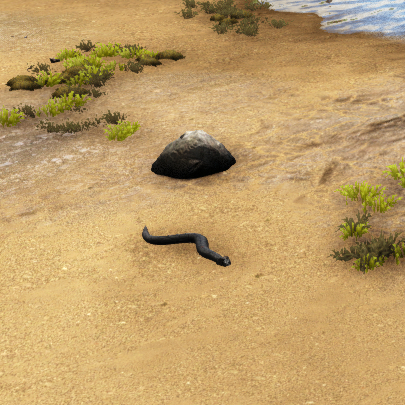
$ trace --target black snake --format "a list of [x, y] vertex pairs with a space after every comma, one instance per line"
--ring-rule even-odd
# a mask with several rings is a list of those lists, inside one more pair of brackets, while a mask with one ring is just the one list
[[209, 244], [207, 238], [200, 234], [194, 233], [188, 233], [164, 236], [154, 236], [150, 235], [146, 226], [143, 230], [142, 235], [143, 239], [148, 243], [156, 245], [163, 245], [185, 243], [196, 243], [197, 252], [203, 257], [210, 260], [214, 261], [218, 265], [225, 267], [231, 265], [230, 259], [226, 256], [222, 256], [215, 252], [209, 249]]

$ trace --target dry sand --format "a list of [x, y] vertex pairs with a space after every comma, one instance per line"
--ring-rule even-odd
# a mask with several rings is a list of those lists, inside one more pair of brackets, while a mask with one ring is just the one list
[[[188, 20], [175, 13], [185, 7], [180, 1], [19, 1], [2, 0], [0, 56], [0, 107], [11, 108], [23, 103], [43, 107], [55, 88], [10, 92], [5, 83], [34, 63], [46, 63], [62, 49], [73, 49], [82, 41], [138, 44], [156, 52], [171, 48], [186, 55], [178, 61], [163, 60], [160, 67], [146, 67], [141, 74], [120, 71], [100, 90], [108, 93], [87, 103], [85, 113], [67, 112], [49, 120], [58, 123], [91, 119], [108, 111], [126, 113], [128, 122], [138, 121], [142, 128], [123, 142], [108, 142], [102, 126], [69, 136], [34, 129], [42, 118], [28, 119], [13, 127], [0, 127], [0, 316], [0, 402], [4, 405], [120, 404], [155, 405], [405, 404], [404, 260], [398, 267], [392, 257], [382, 267], [365, 274], [351, 269], [353, 262], [340, 262], [328, 256], [334, 251], [353, 245], [354, 241], [343, 241], [336, 230], [346, 216], [354, 218], [362, 203], [348, 201], [334, 190], [356, 182], [387, 186], [386, 195], [405, 196], [397, 181], [382, 175], [387, 166], [401, 162], [404, 148], [405, 44], [370, 34], [334, 35], [320, 29], [320, 16], [260, 10], [256, 14], [290, 23], [280, 30], [261, 24], [256, 38], [230, 33], [218, 36], [201, 7], [197, 17]], [[238, 162], [226, 172], [195, 180], [177, 180], [152, 174], [151, 166], [166, 145], [187, 131], [201, 128], [226, 146]], [[205, 234], [212, 249], [231, 258], [232, 266], [224, 268], [199, 256], [194, 245], [152, 246], [140, 237], [145, 225], [154, 236], [191, 232]], [[405, 198], [386, 214], [373, 214], [369, 236], [404, 231]], [[51, 67], [61, 71], [61, 63]]]

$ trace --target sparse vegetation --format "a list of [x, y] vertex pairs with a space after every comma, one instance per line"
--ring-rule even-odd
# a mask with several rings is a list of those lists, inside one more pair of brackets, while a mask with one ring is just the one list
[[[119, 64], [120, 71], [139, 73], [143, 72], [143, 66], [161, 66], [160, 59], [170, 59], [176, 61], [185, 57], [172, 49], [161, 52], [154, 52], [146, 50], [138, 45], [100, 44], [93, 45], [91, 41], [83, 42], [75, 48], [85, 52], [91, 52], [88, 57], [76, 50], [63, 50], [57, 56], [63, 63], [65, 71], [54, 75], [47, 64], [38, 63], [37, 67], [29, 67], [38, 76], [19, 75], [9, 80], [6, 84], [10, 87], [10, 91], [19, 90], [35, 91], [45, 87], [60, 86], [52, 93], [51, 98], [46, 105], [36, 110], [30, 104], [9, 110], [3, 108], [0, 112], [0, 124], [7, 127], [17, 125], [22, 119], [39, 117], [43, 113], [54, 117], [68, 110], [83, 112], [83, 105], [91, 100], [90, 96], [97, 98], [105, 94], [96, 89], [102, 87], [114, 74], [116, 61], [105, 65], [101, 57], [121, 56], [128, 59], [135, 58], [136, 62], [129, 61], [124, 64]], [[204, 2], [198, 4], [206, 14], [211, 14], [210, 21], [216, 22], [212, 28], [219, 34], [223, 34], [237, 26], [235, 33], [251, 36], [257, 35], [259, 18], [256, 18], [252, 12], [260, 8], [269, 9], [272, 4], [246, 0], [245, 10], [237, 9], [233, 4], [233, 0], [220, 0], [216, 3]], [[397, 265], [405, 253], [405, 239], [396, 240], [400, 232], [385, 239], [381, 231], [380, 237], [350, 247], [350, 251], [345, 248], [330, 255], [337, 260], [346, 261], [356, 259], [353, 267], [363, 272], [382, 266], [387, 258], [394, 255]], [[344, 196], [356, 201], [360, 193], [364, 210], [363, 216], [357, 213], [357, 222], [347, 216], [338, 228], [343, 233], [340, 237], [346, 240], [350, 237], [358, 238], [367, 233], [370, 227], [367, 222], [372, 215], [367, 213], [366, 207], [370, 206], [375, 211], [385, 212], [395, 205], [401, 198], [395, 199], [395, 195], [384, 201], [384, 188], [379, 192], [380, 185], [373, 188], [365, 183], [361, 185], [356, 183], [355, 186], [347, 185], [337, 190]], [[48, 132], [74, 133], [87, 130], [92, 126], [100, 125], [101, 121], [105, 121], [109, 129], [104, 129], [108, 139], [122, 141], [139, 129], [139, 122], [131, 123], [125, 122], [125, 115], [118, 112], [113, 113], [109, 111], [101, 117], [79, 123], [68, 122], [57, 125], [46, 120], [40, 122], [40, 127]], [[387, 167], [391, 170], [384, 172], [401, 181], [401, 186], [405, 189], [405, 166], [402, 160], [399, 171], [395, 164]], [[180, 11], [184, 19], [189, 19], [199, 14], [191, 10], [197, 6], [195, 0], [183, 0], [186, 8]], [[277, 21], [273, 19], [270, 26], [279, 29], [287, 25], [283, 20]], [[91, 86], [89, 90], [81, 86]], [[259, 273], [256, 277], [263, 276]], [[402, 252], [400, 247], [402, 242]]]
[[[239, 24], [235, 31], [238, 34], [243, 34], [247, 36], [256, 36], [258, 33], [259, 23], [259, 18], [255, 18], [252, 12], [261, 9], [268, 9], [272, 6], [269, 2], [261, 3], [257, 0], [245, 0], [245, 10], [239, 9], [233, 5], [233, 0], [219, 0], [217, 3], [208, 1], [204, 2], [195, 2], [195, 0], [184, 0], [183, 2], [186, 8], [181, 10], [181, 14], [183, 18], [188, 19], [195, 17], [199, 13], [192, 10], [198, 4], [206, 14], [214, 14], [210, 17], [210, 21], [218, 22], [211, 28], [219, 34], [225, 34], [228, 30], [232, 30]], [[279, 29], [289, 24], [283, 20], [277, 21], [273, 19], [270, 24], [265, 16], [266, 23], [275, 28]], [[265, 23], [265, 21], [260, 22]]]
[[[158, 59], [171, 59], [176, 61], [185, 57], [181, 54], [173, 50], [166, 50], [162, 52], [156, 52], [148, 51], [137, 45], [129, 45], [121, 46], [120, 44], [94, 45], [89, 41], [85, 44], [83, 40], [77, 48], [86, 52], [93, 51], [88, 57], [75, 50], [63, 50], [56, 56], [63, 64], [66, 70], [64, 72], [53, 75], [49, 65], [38, 63], [37, 67], [29, 67], [38, 76], [20, 75], [6, 82], [11, 91], [18, 90], [27, 90], [31, 91], [38, 90], [44, 87], [53, 87], [60, 84], [61, 86], [54, 91], [47, 105], [40, 107], [36, 112], [33, 106], [27, 105], [18, 108], [14, 108], [9, 111], [3, 108], [0, 114], [0, 123], [4, 126], [16, 126], [22, 119], [39, 117], [43, 113], [55, 116], [60, 114], [67, 110], [83, 112], [82, 106], [92, 98], [85, 99], [86, 95], [97, 98], [104, 94], [96, 89], [105, 85], [108, 80], [112, 78], [116, 65], [116, 61], [105, 65], [102, 57], [119, 55], [128, 59], [135, 57], [137, 62], [128, 61], [128, 63], [118, 65], [121, 71], [130, 71], [134, 73], [141, 73], [144, 66], [158, 66], [162, 64]], [[125, 116], [117, 112], [113, 114], [109, 112], [100, 118], [93, 121], [88, 120], [83, 123], [66, 122], [58, 125], [45, 121], [40, 121], [40, 127], [50, 132], [79, 132], [100, 124], [102, 120], [106, 121], [109, 129], [103, 130], [108, 133], [107, 139], [121, 141], [140, 128], [138, 122], [133, 124], [124, 122]], [[87, 85], [94, 88], [87, 89], [81, 87]]]
[[[381, 230], [380, 237], [363, 243], [356, 242], [356, 246], [352, 246], [349, 251], [345, 248], [338, 252], [333, 249], [334, 255], [329, 255], [337, 260], [346, 261], [357, 259], [353, 267], [360, 271], [367, 273], [368, 269], [374, 269], [375, 267], [382, 266], [387, 258], [391, 256], [395, 257], [397, 266], [399, 263], [399, 257], [403, 258], [405, 250], [405, 239], [399, 240], [396, 245], [396, 239], [400, 233], [395, 233], [395, 236], [391, 235], [385, 240]], [[384, 194], [385, 186], [382, 190], [378, 190], [381, 185], [375, 187], [371, 187], [364, 182], [362, 185], [356, 183], [354, 187], [351, 185], [347, 185], [338, 190], [342, 195], [346, 197], [346, 205], [348, 196], [352, 200], [358, 200], [358, 194], [361, 196], [364, 214], [360, 219], [360, 212], [357, 213], [357, 222], [346, 217], [344, 223], [337, 228], [343, 233], [340, 237], [345, 240], [349, 237], [355, 237], [356, 239], [367, 233], [370, 227], [367, 222], [371, 214], [367, 214], [367, 206], [373, 207], [373, 212], [378, 211], [383, 214], [397, 203], [402, 197], [395, 200], [396, 195], [390, 197], [384, 202]], [[390, 175], [396, 180], [400, 179], [401, 186], [405, 189], [405, 167], [402, 159], [399, 171], [395, 164], [387, 167], [391, 170], [383, 171]], [[399, 244], [402, 243], [402, 252]]]
[[[161, 65], [160, 59], [171, 59], [176, 61], [185, 57], [172, 49], [157, 53], [146, 50], [138, 45], [109, 44], [105, 45], [82, 40], [75, 50], [63, 50], [56, 56], [63, 64], [66, 70], [62, 73], [52, 74], [49, 65], [38, 63], [37, 67], [29, 67], [38, 76], [20, 75], [6, 82], [11, 90], [25, 90], [34, 91], [46, 87], [60, 86], [52, 94], [53, 101], [49, 101], [47, 105], [35, 111], [33, 106], [26, 105], [9, 110], [3, 109], [0, 113], [0, 125], [14, 126], [24, 119], [40, 116], [41, 110], [54, 116], [67, 110], [82, 111], [83, 104], [92, 98], [84, 100], [83, 96], [91, 96], [97, 98], [105, 94], [95, 89], [102, 87], [114, 74], [116, 62], [105, 65], [101, 57], [121, 56], [128, 59], [135, 58], [136, 62], [129, 61], [125, 64], [119, 64], [120, 71], [141, 73], [144, 66], [157, 66]], [[212, 28], [219, 34], [223, 34], [236, 27], [235, 33], [251, 36], [257, 35], [259, 18], [254, 17], [253, 12], [259, 9], [270, 9], [271, 3], [260, 3], [256, 0], [245, 0], [245, 10], [239, 9], [233, 5], [233, 0], [220, 0], [216, 3], [208, 1], [197, 3], [206, 14], [212, 14], [210, 21], [216, 22]], [[45, 121], [40, 121], [39, 126], [49, 132], [78, 132], [100, 124], [101, 120], [105, 120], [109, 124], [118, 125], [120, 114], [115, 112], [118, 116], [106, 114], [100, 119], [83, 123], [75, 123], [69, 122], [58, 125]], [[196, 5], [196, 0], [184, 0], [185, 8], [180, 13], [185, 19], [192, 18], [199, 13], [192, 10]], [[282, 20], [278, 21], [272, 20], [270, 26], [281, 28], [287, 24]], [[135, 126], [125, 126], [125, 133]], [[83, 55], [80, 51], [91, 52], [89, 56]], [[122, 139], [117, 135], [111, 136], [115, 139]], [[87, 85], [92, 88], [86, 89], [82, 87]]]

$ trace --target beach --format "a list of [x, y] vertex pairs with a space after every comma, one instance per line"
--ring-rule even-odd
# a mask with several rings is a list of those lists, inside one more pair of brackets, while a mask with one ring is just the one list
[[[138, 44], [152, 51], [175, 50], [186, 56], [178, 61], [162, 59], [162, 66], [146, 66], [141, 74], [116, 70], [114, 77], [100, 90], [107, 93], [86, 103], [86, 112], [67, 111], [49, 120], [55, 123], [93, 119], [108, 111], [125, 113], [129, 122], [139, 122], [140, 129], [122, 142], [108, 140], [102, 126], [76, 133], [49, 133], [35, 128], [44, 117], [24, 120], [14, 127], [0, 127], [0, 316], [0, 396], [4, 405], [105, 404], [169, 405], [368, 404], [402, 405], [405, 399], [404, 376], [404, 258], [398, 266], [393, 257], [367, 274], [352, 269], [353, 262], [336, 261], [330, 254], [355, 244], [354, 238], [344, 241], [336, 228], [363, 208], [360, 201], [350, 201], [336, 191], [340, 186], [364, 182], [386, 187], [385, 196], [405, 197], [399, 181], [381, 174], [390, 165], [399, 165], [404, 155], [405, 44], [365, 32], [343, 35], [322, 30], [322, 18], [313, 13], [293, 13], [262, 10], [256, 13], [260, 20], [283, 20], [289, 24], [280, 29], [261, 23], [256, 38], [231, 32], [219, 36], [201, 8], [193, 19], [184, 19], [178, 14], [185, 5], [178, 1], [43, 1], [40, 6], [25, 0], [14, 10], [12, 1], [4, 0], [10, 38], [2, 31], [0, 51], [0, 106], [10, 109], [22, 103], [38, 108], [46, 104], [55, 88], [26, 91], [8, 91], [7, 80], [27, 73], [27, 66], [47, 62], [63, 49], [75, 49], [81, 40], [104, 43]], [[166, 146], [186, 132], [202, 129], [224, 145], [237, 161], [228, 171], [192, 180], [173, 179], [151, 173], [151, 166]], [[224, 268], [198, 255], [194, 244], [152, 246], [141, 238], [145, 225], [153, 236], [198, 232], [208, 239], [210, 249], [230, 258], [232, 265]], [[372, 213], [370, 232], [357, 242], [404, 230], [405, 200], [385, 213]], [[51, 69], [61, 73], [64, 65], [55, 62]]]

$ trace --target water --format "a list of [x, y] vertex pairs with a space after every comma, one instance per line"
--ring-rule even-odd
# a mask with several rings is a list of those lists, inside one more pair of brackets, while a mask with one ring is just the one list
[[272, 5], [270, 8], [276, 11], [314, 13], [323, 18], [322, 25], [322, 29], [332, 33], [341, 33], [348, 34], [358, 32], [378, 32], [384, 35], [396, 36], [396, 39], [405, 39], [405, 0], [327, 0], [331, 2], [311, 0], [300, 1], [284, 0], [265, 0]]

